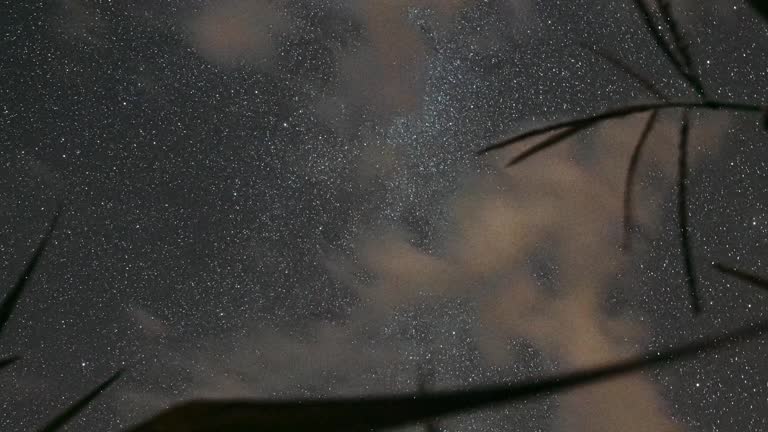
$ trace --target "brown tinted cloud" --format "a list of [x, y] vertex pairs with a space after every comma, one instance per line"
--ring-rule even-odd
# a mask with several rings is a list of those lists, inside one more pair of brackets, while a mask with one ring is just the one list
[[267, 65], [276, 49], [275, 38], [282, 32], [286, 31], [288, 27], [287, 19], [271, 0], [225, 0], [213, 2], [200, 11], [192, 14], [186, 21], [189, 40], [201, 56], [213, 63], [225, 66], [231, 66], [243, 63]]
[[[432, 25], [447, 29], [462, 10], [474, 4], [477, 0], [393, 0], [389, 1], [348, 1], [343, 4], [351, 16], [362, 27], [362, 42], [354, 49], [337, 49], [338, 76], [336, 94], [317, 103], [327, 111], [342, 103], [349, 104], [356, 109], [372, 109], [377, 118], [386, 119], [395, 114], [411, 112], [419, 108], [424, 95], [425, 65], [431, 54], [424, 32], [409, 15], [415, 8], [432, 11]], [[256, 64], [268, 68], [278, 48], [277, 42], [280, 35], [289, 32], [314, 31], [293, 20], [284, 3], [266, 0], [226, 0], [211, 3], [204, 8], [191, 14], [184, 20], [190, 43], [204, 59], [221, 66], [236, 66], [240, 64]]]
[[[646, 336], [641, 324], [606, 316], [603, 307], [608, 287], [624, 269], [627, 258], [619, 250], [622, 209], [623, 177], [630, 152], [645, 118], [639, 116], [598, 127], [591, 139], [573, 141], [509, 170], [505, 176], [477, 179], [454, 201], [454, 225], [446, 234], [438, 256], [416, 250], [401, 232], [395, 231], [361, 243], [361, 261], [375, 276], [375, 282], [361, 288], [361, 296], [375, 307], [395, 311], [399, 305], [447, 296], [464, 297], [478, 305], [478, 340], [489, 361], [500, 363], [514, 361], [507, 349], [510, 339], [524, 338], [567, 370], [613, 361], [642, 346]], [[677, 431], [683, 428], [672, 419], [655, 385], [643, 375], [637, 374], [563, 395], [557, 422], [558, 430], [581, 431]], [[670, 191], [674, 186], [678, 115], [665, 117], [654, 130], [642, 166], [662, 171], [664, 180], [639, 189], [637, 196], [639, 219], [650, 236], [659, 216], [658, 202], [672, 198]], [[723, 132], [728, 129], [726, 116], [710, 115], [699, 118], [691, 140], [693, 161], [716, 151]], [[554, 290], [547, 290], [531, 267], [531, 259], [544, 253], [552, 256], [557, 272]], [[586, 145], [601, 153], [590, 162], [577, 162]], [[488, 288], [478, 289], [478, 281], [500, 280]]]
[[[189, 383], [182, 391], [131, 394], [132, 401], [146, 406], [145, 414], [176, 400], [207, 396], [265, 396], [307, 394], [351, 394], [411, 389], [413, 359], [406, 342], [386, 344], [370, 340], [369, 334], [404, 307], [454, 298], [473, 306], [476, 314], [475, 340], [487, 363], [502, 365], [514, 360], [508, 346], [511, 339], [523, 338], [566, 370], [611, 361], [641, 347], [647, 335], [640, 324], [605, 316], [603, 306], [609, 284], [615, 283], [629, 258], [620, 254], [623, 173], [645, 117], [638, 116], [601, 125], [589, 137], [572, 141], [509, 170], [469, 179], [450, 205], [453, 220], [429, 254], [413, 245], [403, 227], [371, 230], [359, 239], [353, 258], [325, 257], [331, 274], [354, 289], [361, 301], [345, 323], [319, 324], [300, 336], [260, 327], [246, 334], [234, 335], [228, 340], [202, 340], [195, 349], [162, 352], [165, 369], [153, 372], [162, 377], [168, 369], [185, 371]], [[339, 86], [337, 98], [372, 108], [380, 118], [418, 109], [424, 96], [425, 68], [431, 52], [423, 33], [408, 16], [413, 7], [433, 8], [438, 26], [446, 26], [473, 1], [395, 0], [376, 2], [348, 2], [348, 7], [364, 27], [365, 43], [361, 50], [338, 52]], [[561, 398], [556, 425], [559, 431], [681, 431], [653, 382], [639, 374], [568, 393]], [[275, 35], [290, 28], [290, 18], [280, 13], [274, 2], [245, 0], [214, 3], [188, 20], [190, 41], [204, 58], [220, 65], [267, 62], [276, 51]], [[665, 116], [653, 131], [642, 165], [662, 171], [662, 178], [640, 186], [636, 196], [637, 220], [650, 236], [659, 216], [659, 202], [670, 198], [676, 166], [677, 116]], [[692, 136], [692, 160], [715, 150], [728, 121], [725, 117], [698, 118]], [[544, 255], [557, 267], [553, 291], [542, 288], [545, 283], [531, 268], [531, 258]], [[136, 317], [150, 333], [173, 333], [138, 311]], [[584, 148], [599, 149], [599, 156], [587, 157]]]
[[[298, 335], [261, 327], [226, 340], [212, 339], [197, 342], [198, 348], [161, 353], [166, 369], [154, 371], [159, 377], [173, 370], [184, 371], [188, 383], [181, 392], [132, 394], [128, 397], [147, 414], [171, 402], [196, 397], [352, 394], [413, 389], [415, 348], [412, 341], [372, 338], [397, 311], [418, 304], [436, 303], [451, 297], [475, 307], [475, 342], [487, 363], [503, 366], [515, 360], [509, 341], [524, 338], [562, 369], [569, 370], [609, 362], [642, 348], [647, 338], [644, 326], [621, 317], [607, 317], [603, 307], [608, 288], [630, 259], [620, 254], [622, 178], [633, 143], [643, 124], [643, 115], [601, 126], [589, 138], [574, 140], [515, 168], [469, 180], [451, 203], [453, 221], [429, 254], [411, 244], [408, 233], [400, 228], [370, 231], [360, 239], [354, 258], [327, 257], [329, 271], [339, 280], [355, 289], [361, 300], [346, 322], [319, 324]], [[637, 374], [561, 395], [554, 430], [583, 431], [680, 431], [684, 428], [674, 420], [657, 387], [646, 375]], [[665, 160], [674, 156], [676, 117], [670, 115], [658, 124], [642, 163], [647, 168], [661, 168], [665, 180], [640, 188], [636, 198], [644, 230], [651, 236], [659, 213], [656, 202], [672, 198], [674, 164]], [[727, 118], [720, 116], [699, 117], [692, 139], [694, 159], [716, 150], [722, 131], [727, 129]], [[531, 267], [531, 257], [547, 254], [558, 270], [551, 290]], [[599, 148], [602, 156], [589, 163], [577, 162], [584, 146]], [[137, 312], [137, 320], [152, 333], [158, 333], [156, 322]], [[164, 327], [159, 333], [173, 333]]]

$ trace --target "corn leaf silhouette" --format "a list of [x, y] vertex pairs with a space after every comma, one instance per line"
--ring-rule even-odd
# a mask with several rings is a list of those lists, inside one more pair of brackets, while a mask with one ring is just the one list
[[768, 0], [747, 0], [753, 9], [763, 16], [768, 21]]
[[[418, 365], [417, 376], [418, 390], [419, 394], [423, 395], [428, 393], [428, 389], [434, 384], [435, 376], [435, 372], [433, 368], [422, 363]], [[431, 419], [423, 425], [424, 432], [440, 432], [441, 430], [436, 420], [437, 419]]]
[[663, 22], [668, 30], [672, 40], [670, 47], [679, 58], [679, 62], [683, 68], [683, 75], [699, 96], [703, 98], [707, 97], [705, 90], [694, 65], [688, 41], [683, 36], [682, 30], [675, 19], [672, 11], [671, 4], [666, 0], [655, 0], [656, 7], [660, 14]]
[[752, 273], [727, 266], [721, 263], [716, 263], [712, 266], [719, 271], [763, 289], [764, 290], [768, 290], [768, 278], [763, 277]]
[[556, 122], [545, 126], [535, 128], [500, 140], [477, 151], [478, 156], [489, 153], [518, 143], [527, 139], [566, 128], [582, 127], [586, 124], [596, 124], [603, 121], [625, 117], [630, 115], [658, 110], [666, 110], [683, 108], [720, 111], [763, 113], [765, 109], [763, 106], [745, 103], [728, 101], [713, 101], [709, 100], [701, 102], [678, 101], [670, 102], [658, 102], [625, 106], [601, 112], [590, 116]]
[[628, 251], [631, 247], [631, 236], [632, 230], [635, 224], [633, 214], [633, 186], [637, 170], [642, 152], [658, 116], [658, 111], [654, 109], [647, 120], [635, 146], [631, 155], [625, 180], [624, 190], [623, 213], [623, 223], [624, 231], [622, 245], [623, 250]]
[[0, 370], [1, 370], [12, 365], [21, 358], [18, 356], [10, 356], [0, 359]]
[[552, 136], [534, 145], [522, 152], [506, 164], [507, 166], [511, 166], [520, 162], [539, 152], [555, 145], [588, 128], [594, 125], [594, 122], [584, 122], [584, 123], [573, 126], [555, 134]]
[[768, 332], [768, 319], [715, 337], [704, 338], [670, 350], [645, 356], [639, 356], [605, 366], [568, 373], [544, 379], [525, 381], [517, 384], [492, 386], [483, 388], [375, 397], [279, 401], [273, 400], [205, 400], [188, 402], [171, 408], [132, 429], [128, 432], [250, 432], [254, 431], [287, 432], [313, 431], [318, 432], [362, 431], [391, 428], [431, 420], [439, 417], [557, 393], [604, 380], [666, 362], [682, 360], [738, 342], [753, 339]]
[[53, 218], [48, 227], [47, 231], [35, 250], [31, 258], [15, 283], [0, 305], [0, 337], [6, 324], [10, 318], [29, 280], [46, 248], [51, 237], [55, 229], [60, 214], [61, 206], [57, 205]]
[[689, 51], [686, 43], [683, 38], [680, 30], [671, 14], [671, 10], [668, 4], [664, 1], [656, 0], [657, 8], [663, 23], [672, 36], [672, 43], [668, 43], [654, 19], [653, 14], [649, 7], [645, 4], [644, 0], [634, 0], [634, 3], [646, 27], [653, 38], [656, 44], [673, 65], [679, 74], [696, 92], [700, 97], [705, 97], [705, 93], [701, 83], [693, 69]]
[[694, 313], [697, 314], [701, 312], [701, 303], [698, 292], [697, 283], [697, 276], [695, 270], [691, 245], [690, 232], [688, 218], [688, 169], [688, 155], [690, 124], [690, 110], [684, 110], [683, 115], [678, 149], [679, 153], [678, 160], [678, 188], [677, 192], [678, 198], [677, 206], [678, 212], [678, 226], [681, 243], [681, 252], [683, 257], [685, 274], [692, 308]]
[[669, 102], [668, 100], [652, 81], [634, 69], [629, 65], [613, 54], [605, 50], [588, 46], [580, 43], [578, 46], [588, 51], [597, 57], [603, 59], [611, 65], [637, 81], [645, 90], [658, 99]]
[[123, 371], [121, 370], [114, 374], [90, 392], [74, 403], [68, 408], [52, 419], [48, 423], [38, 430], [38, 432], [53, 432], [57, 431], [89, 405], [93, 400], [116, 381], [122, 375]]

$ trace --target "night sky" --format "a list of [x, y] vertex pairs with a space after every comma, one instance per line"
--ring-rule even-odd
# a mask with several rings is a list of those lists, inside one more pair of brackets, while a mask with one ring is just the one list
[[[632, 254], [621, 254], [621, 202], [625, 168], [645, 117], [641, 115], [604, 124], [510, 169], [502, 169], [512, 150], [476, 157], [476, 150], [525, 128], [652, 99], [642, 86], [582, 47], [596, 47], [614, 54], [656, 83], [670, 98], [695, 99], [644, 28], [630, 0], [167, 0], [9, 0], [0, 4], [0, 269], [9, 288], [41, 237], [59, 199], [65, 204], [60, 224], [1, 342], [1, 355], [19, 353], [24, 359], [0, 375], [0, 430], [30, 431], [121, 367], [128, 373], [70, 425], [69, 430], [119, 431], [175, 402], [198, 397], [271, 397], [353, 395], [415, 390], [418, 366], [434, 369], [436, 389], [512, 381], [658, 349], [768, 316], [768, 302], [761, 292], [709, 269], [715, 260], [768, 275], [768, 139], [756, 115], [702, 112], [692, 115], [690, 220], [705, 314], [695, 318], [689, 309], [677, 234], [674, 192], [679, 111], [663, 112], [642, 159], [636, 198], [639, 223]], [[704, 358], [569, 393], [443, 421], [444, 431], [768, 431], [768, 345], [759, 340]], [[709, 94], [716, 99], [761, 104], [768, 100], [768, 26], [740, 0], [672, 1]]]

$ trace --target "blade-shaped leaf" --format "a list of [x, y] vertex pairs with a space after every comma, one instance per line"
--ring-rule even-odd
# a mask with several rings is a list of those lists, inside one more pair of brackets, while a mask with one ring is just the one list
[[98, 395], [114, 383], [122, 374], [124, 370], [120, 370], [113, 375], [93, 390], [81, 398], [38, 430], [40, 432], [53, 432], [58, 430], [90, 404]]
[[[671, 44], [667, 42], [659, 27], [654, 20], [653, 15], [649, 7], [646, 5], [644, 0], [633, 0], [636, 7], [646, 27], [654, 39], [657, 45], [673, 65], [682, 78], [701, 96], [705, 96], [704, 90], [700, 82], [690, 67], [690, 64], [686, 65], [686, 57], [687, 51], [685, 44], [674, 20], [671, 16], [669, 9], [661, 5], [660, 10], [664, 23], [673, 35], [673, 40], [681, 45]], [[664, 2], [656, 2], [662, 4]]]
[[752, 8], [760, 14], [768, 21], [768, 0], [748, 0]]
[[688, 187], [688, 153], [690, 125], [690, 110], [684, 110], [680, 134], [678, 164], [678, 207], [678, 226], [681, 243], [681, 251], [683, 258], [684, 268], [692, 309], [695, 314], [701, 313], [701, 303], [698, 292], [698, 282], [693, 259], [688, 219], [688, 198], [689, 194]]
[[55, 229], [60, 213], [60, 206], [57, 206], [56, 210], [45, 234], [38, 245], [29, 261], [13, 287], [0, 304], [0, 336], [24, 290], [29, 279], [36, 267]]
[[20, 359], [20, 357], [18, 356], [11, 356], [0, 359], [0, 370], [1, 370], [9, 366], [10, 366]]
[[584, 122], [584, 123], [571, 127], [559, 132], [544, 140], [534, 145], [522, 152], [507, 163], [507, 166], [511, 166], [520, 162], [546, 149], [564, 141], [595, 124], [592, 122]]
[[583, 44], [579, 44], [580, 47], [588, 51], [594, 55], [605, 60], [607, 62], [634, 79], [645, 89], [651, 94], [661, 100], [667, 101], [667, 99], [659, 89], [647, 78], [620, 59], [609, 52], [598, 48], [594, 48]]
[[634, 114], [656, 110], [665, 110], [683, 108], [760, 113], [764, 112], [764, 107], [756, 105], [735, 102], [715, 101], [708, 100], [701, 102], [687, 102], [683, 101], [667, 102], [658, 102], [620, 107], [586, 117], [556, 122], [545, 126], [535, 128], [500, 140], [477, 151], [478, 156], [516, 144], [526, 139], [567, 128], [583, 126], [586, 122], [594, 124], [608, 120], [620, 118]]
[[741, 280], [768, 291], [768, 278], [762, 277], [752, 273], [730, 267], [724, 265], [720, 263], [715, 263], [713, 266], [719, 271], [737, 278]]
[[706, 92], [695, 68], [689, 46], [689, 44], [683, 36], [683, 32], [673, 14], [670, 3], [666, 0], [655, 0], [655, 3], [664, 23], [669, 31], [672, 38], [672, 42], [671, 47], [679, 56], [684, 68], [683, 75], [688, 82], [701, 97], [706, 98]]
[[631, 246], [631, 232], [634, 226], [633, 209], [633, 185], [641, 155], [650, 133], [658, 116], [658, 110], [654, 110], [648, 118], [631, 155], [626, 177], [625, 183], [623, 207], [624, 219], [624, 234], [622, 246], [625, 251], [629, 250]]
[[[417, 376], [418, 392], [422, 395], [427, 394], [430, 387], [434, 384], [435, 372], [433, 368], [423, 363], [418, 365]], [[441, 430], [435, 418], [425, 422], [423, 430], [426, 432], [440, 432]]]
[[674, 52], [674, 48], [669, 45], [665, 39], [658, 26], [654, 21], [652, 12], [643, 0], [633, 0], [634, 4], [638, 11], [647, 29], [653, 38], [657, 46], [674, 66], [682, 75], [684, 70], [684, 66]]
[[253, 431], [288, 432], [306, 431], [323, 432], [355, 431], [397, 427], [480, 408], [552, 394], [608, 379], [665, 362], [688, 358], [738, 342], [756, 338], [768, 332], [768, 320], [741, 328], [720, 336], [701, 339], [674, 349], [645, 356], [640, 356], [606, 366], [578, 371], [543, 379], [476, 389], [432, 392], [388, 396], [342, 399], [280, 401], [234, 400], [188, 402], [171, 408], [129, 431], [132, 432], [249, 432]]

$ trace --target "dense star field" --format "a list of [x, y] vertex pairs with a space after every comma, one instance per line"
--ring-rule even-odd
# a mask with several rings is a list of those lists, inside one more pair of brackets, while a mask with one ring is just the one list
[[[175, 402], [200, 397], [280, 397], [379, 394], [416, 389], [418, 368], [432, 370], [434, 389], [512, 381], [608, 361], [630, 353], [654, 351], [768, 316], [764, 293], [710, 269], [716, 260], [768, 275], [768, 136], [755, 114], [699, 111], [691, 115], [690, 232], [704, 313], [696, 317], [690, 311], [677, 230], [675, 188], [678, 110], [662, 111], [641, 159], [635, 198], [638, 223], [630, 254], [621, 252], [623, 175], [646, 115], [606, 122], [510, 168], [503, 168], [515, 148], [478, 156], [477, 150], [528, 128], [654, 99], [643, 86], [589, 49], [609, 52], [642, 73], [673, 100], [696, 100], [645, 28], [632, 1], [608, 0], [164, 0], [13, 0], [0, 5], [0, 268], [5, 293], [35, 248], [59, 200], [63, 202], [62, 220], [0, 343], [0, 355], [18, 353], [24, 358], [0, 375], [0, 430], [29, 431], [124, 366], [128, 373], [71, 424], [69, 430], [119, 431]], [[712, 355], [572, 392], [440, 421], [444, 431], [759, 431], [768, 430], [768, 346], [763, 339]], [[678, 0], [671, 3], [707, 92], [713, 99], [761, 105], [768, 101], [768, 23], [740, 0]]]

